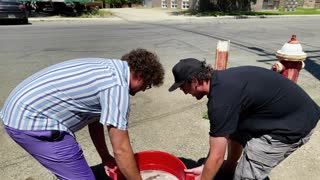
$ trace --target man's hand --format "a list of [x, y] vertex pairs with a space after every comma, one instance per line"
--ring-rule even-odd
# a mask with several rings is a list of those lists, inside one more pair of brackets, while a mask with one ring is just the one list
[[195, 168], [189, 169], [187, 169], [183, 170], [187, 173], [191, 173], [195, 175], [195, 180], [200, 180], [201, 179], [201, 175], [203, 170], [204, 165], [202, 165], [200, 166]]
[[109, 135], [113, 150], [115, 161], [116, 159], [117, 166], [127, 180], [142, 180], [139, 169], [138, 168], [130, 142], [129, 137], [128, 131], [122, 130], [120, 130], [114, 127], [110, 126], [108, 126]]
[[96, 121], [88, 125], [89, 129], [90, 136], [101, 158], [103, 166], [104, 166], [105, 172], [109, 177], [109, 172], [112, 168], [113, 170], [116, 165], [116, 163], [114, 157], [111, 156], [108, 150], [105, 140], [104, 132], [104, 128], [102, 124], [100, 124], [98, 118]]
[[106, 173], [109, 177], [109, 170], [114, 169], [116, 165], [115, 159], [110, 155], [107, 156], [102, 159], [102, 163], [104, 167]]
[[210, 137], [209, 139], [210, 145], [210, 149], [209, 154], [206, 160], [206, 162], [203, 168], [203, 171], [201, 175], [201, 180], [212, 180], [215, 176], [220, 168], [224, 160], [224, 156], [226, 151], [227, 145], [227, 137]]

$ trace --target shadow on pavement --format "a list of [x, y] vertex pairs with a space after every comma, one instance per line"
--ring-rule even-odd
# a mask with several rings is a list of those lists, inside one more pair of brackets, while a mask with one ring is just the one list
[[[304, 60], [305, 65], [304, 69], [317, 79], [320, 80], [320, 66], [318, 62], [317, 64], [317, 61], [320, 57], [320, 56], [308, 56], [305, 61]], [[268, 53], [264, 50], [256, 47], [248, 47], [248, 49], [255, 51], [257, 51], [259, 56], [263, 56], [274, 57], [274, 59], [262, 60], [257, 60], [257, 62], [263, 62], [267, 64], [271, 65], [278, 60], [275, 55], [275, 54]], [[313, 53], [319, 53], [320, 51], [318, 50], [312, 50], [310, 51], [304, 51], [308, 54]]]
[[[201, 158], [197, 161], [191, 160], [193, 159], [188, 159], [181, 157], [178, 158], [186, 165], [187, 169], [189, 169], [197, 167], [203, 164], [204, 164], [205, 160], [205, 158]], [[221, 171], [219, 171], [214, 179], [215, 180], [232, 180], [233, 178], [233, 174], [226, 174]]]
[[184, 13], [180, 11], [173, 11], [171, 12], [166, 12], [170, 15], [177, 16], [184, 15]]
[[203, 164], [205, 160], [205, 158], [201, 158], [197, 161], [191, 160], [193, 159], [188, 159], [183, 157], [179, 157], [180, 160], [186, 165], [187, 169], [189, 169], [197, 167]]
[[99, 165], [92, 166], [90, 167], [92, 170], [96, 179], [97, 180], [112, 180], [112, 178], [108, 177], [105, 172], [104, 167], [102, 164], [97, 164]]
[[57, 15], [51, 12], [37, 12], [33, 11], [29, 13], [29, 17], [47, 17], [54, 16]]
[[[319, 80], [320, 80], [320, 64], [316, 62], [317, 61], [315, 60], [320, 58], [320, 56], [311, 56], [307, 57], [305, 61], [304, 60], [305, 65], [304, 69], [306, 70], [316, 78]], [[307, 53], [309, 52], [307, 51], [306, 51]]]
[[[204, 164], [205, 160], [205, 158], [201, 158], [197, 161], [191, 160], [193, 159], [188, 159], [181, 157], [178, 158], [186, 165], [187, 169], [189, 169], [197, 167], [203, 164]], [[233, 180], [233, 178], [234, 174], [228, 174], [224, 173], [220, 170], [217, 174], [215, 178], [213, 179], [216, 180]], [[263, 180], [270, 180], [269, 177], [267, 177]]]
[[31, 25], [31, 23], [30, 22], [26, 24], [22, 21], [20, 20], [0, 20], [0, 26], [3, 25]]
[[[99, 165], [92, 166], [90, 167], [92, 170], [95, 176], [96, 180], [112, 180], [112, 178], [108, 177], [105, 172], [102, 164], [97, 164]], [[188, 169], [193, 168], [199, 166], [204, 163], [205, 158], [202, 158], [197, 161], [191, 160], [193, 159], [188, 159], [181, 157], [178, 158], [185, 164]], [[226, 174], [220, 171], [219, 171], [214, 180], [232, 180], [233, 178], [233, 174]], [[270, 180], [269, 177], [268, 177], [263, 180]]]

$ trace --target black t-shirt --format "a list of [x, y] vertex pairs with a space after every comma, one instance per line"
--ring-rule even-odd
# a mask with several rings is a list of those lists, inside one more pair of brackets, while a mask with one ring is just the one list
[[271, 70], [258, 67], [248, 66], [231, 68], [221, 71], [216, 71], [211, 80], [210, 89], [208, 96], [208, 113], [210, 121], [210, 136], [227, 136], [239, 131], [245, 132], [254, 137], [258, 137], [264, 134], [267, 134], [285, 143], [292, 143], [296, 142], [301, 138], [307, 135], [316, 125], [320, 117], [320, 108], [309, 96], [305, 91], [296, 84], [285, 77]]

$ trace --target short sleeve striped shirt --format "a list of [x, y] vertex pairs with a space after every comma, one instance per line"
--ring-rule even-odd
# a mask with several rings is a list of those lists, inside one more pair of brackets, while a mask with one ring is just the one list
[[100, 122], [105, 125], [111, 125], [122, 130], [127, 130], [129, 110], [129, 84], [130, 74], [127, 62], [119, 60], [98, 58], [85, 58], [83, 59], [76, 59], [63, 62], [49, 67], [31, 76], [19, 84], [11, 93], [7, 99], [0, 113], [0, 116], [5, 125], [16, 129], [25, 130], [60, 130], [72, 133], [87, 125], [91, 122], [100, 118]]

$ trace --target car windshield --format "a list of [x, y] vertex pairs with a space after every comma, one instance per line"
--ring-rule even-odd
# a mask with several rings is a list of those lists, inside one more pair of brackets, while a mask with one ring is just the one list
[[0, 0], [0, 2], [20, 2], [20, 0]]

